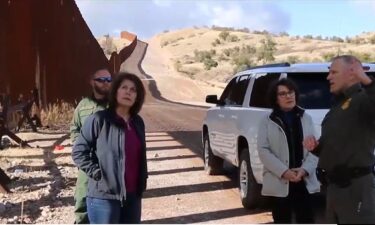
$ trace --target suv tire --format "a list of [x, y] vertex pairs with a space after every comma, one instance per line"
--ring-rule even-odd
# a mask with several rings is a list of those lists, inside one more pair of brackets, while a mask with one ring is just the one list
[[204, 164], [204, 168], [207, 174], [210, 175], [216, 175], [220, 174], [221, 171], [223, 166], [223, 159], [218, 157], [213, 154], [210, 145], [208, 136], [207, 133], [204, 137], [204, 147], [203, 152]]
[[243, 148], [241, 152], [240, 158], [240, 162], [238, 170], [239, 174], [238, 178], [240, 194], [242, 205], [247, 209], [252, 209], [256, 207], [261, 206], [261, 187], [262, 186], [257, 183], [253, 174], [250, 162], [249, 151], [247, 148]]

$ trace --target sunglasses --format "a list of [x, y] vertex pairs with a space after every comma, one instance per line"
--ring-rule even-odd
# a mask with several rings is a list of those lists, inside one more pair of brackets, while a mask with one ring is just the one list
[[98, 82], [101, 83], [108, 82], [109, 84], [112, 80], [112, 78], [110, 77], [97, 77], [99, 78], [94, 78], [93, 80]]

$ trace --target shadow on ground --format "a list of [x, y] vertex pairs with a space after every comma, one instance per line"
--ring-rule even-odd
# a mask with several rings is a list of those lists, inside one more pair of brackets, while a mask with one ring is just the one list
[[[24, 213], [30, 217], [33, 222], [41, 216], [42, 208], [47, 206], [52, 209], [57, 207], [74, 205], [74, 201], [73, 196], [67, 196], [65, 197], [61, 196], [61, 190], [63, 190], [70, 186], [73, 187], [75, 184], [75, 178], [67, 178], [62, 175], [59, 167], [64, 165], [56, 165], [55, 159], [63, 155], [65, 156], [71, 153], [59, 153], [55, 154], [53, 151], [54, 146], [59, 145], [69, 137], [65, 132], [65, 135], [57, 139], [50, 147], [43, 148], [43, 154], [29, 157], [32, 158], [42, 158], [44, 163], [42, 166], [35, 166], [19, 165], [9, 168], [8, 171], [13, 171], [16, 169], [22, 169], [26, 172], [43, 170], [48, 172], [48, 177], [36, 177], [24, 179], [22, 178], [17, 178], [13, 179], [9, 187], [10, 187], [12, 191], [21, 192], [25, 192], [36, 191], [45, 187], [46, 190], [41, 197], [35, 200], [28, 200], [11, 205], [11, 210], [8, 210], [6, 214], [2, 215], [3, 218], [13, 218], [20, 215], [22, 204]], [[65, 164], [69, 166], [75, 166], [70, 164]]]

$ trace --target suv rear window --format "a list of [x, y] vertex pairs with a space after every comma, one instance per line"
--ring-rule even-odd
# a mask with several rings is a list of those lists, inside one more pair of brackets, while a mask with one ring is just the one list
[[332, 95], [330, 92], [329, 83], [327, 80], [328, 73], [288, 73], [287, 76], [297, 84], [300, 93], [299, 100], [299, 105], [306, 109], [330, 109], [332, 102]]
[[279, 79], [280, 75], [280, 73], [269, 73], [262, 76], [257, 77], [254, 82], [251, 94], [250, 103], [249, 101], [249, 106], [253, 107], [268, 108], [269, 108], [269, 105], [267, 101], [267, 95], [270, 84], [275, 80]]

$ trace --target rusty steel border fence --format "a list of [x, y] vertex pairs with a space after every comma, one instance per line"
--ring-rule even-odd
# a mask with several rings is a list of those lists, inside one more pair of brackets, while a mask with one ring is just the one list
[[95, 71], [102, 68], [108, 68], [113, 74], [118, 72], [121, 64], [131, 55], [137, 43], [137, 38], [134, 34], [130, 44], [118, 53], [112, 53], [110, 60], [107, 59], [103, 51], [84, 20], [74, 0], [0, 0], [0, 93], [4, 93], [10, 96], [11, 101], [15, 101], [19, 95], [28, 96], [35, 87], [39, 90], [39, 101], [42, 106], [60, 100], [74, 102], [81, 99], [81, 97], [90, 93], [88, 82], [90, 75]]

